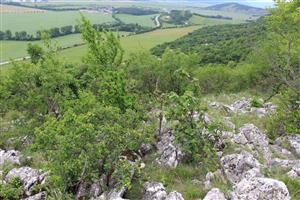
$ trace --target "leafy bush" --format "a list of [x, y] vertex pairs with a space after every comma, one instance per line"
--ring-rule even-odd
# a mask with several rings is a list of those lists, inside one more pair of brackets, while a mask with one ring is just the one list
[[17, 200], [21, 199], [23, 192], [22, 187], [22, 183], [20, 179], [18, 178], [14, 178], [6, 184], [0, 184], [0, 199], [7, 200]]

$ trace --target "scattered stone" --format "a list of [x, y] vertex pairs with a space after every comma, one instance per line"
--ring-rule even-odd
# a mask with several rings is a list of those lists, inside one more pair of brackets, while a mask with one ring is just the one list
[[271, 165], [273, 167], [280, 167], [284, 169], [290, 169], [295, 166], [295, 165], [300, 164], [300, 160], [285, 160], [277, 158], [276, 158], [272, 160]]
[[79, 185], [76, 196], [76, 199], [81, 199], [87, 196], [88, 194], [88, 184], [85, 182], [81, 182]]
[[244, 97], [240, 100], [239, 100], [228, 106], [226, 107], [230, 108], [231, 112], [236, 112], [245, 113], [250, 111], [251, 107], [251, 99], [248, 99]]
[[46, 198], [46, 192], [41, 192], [39, 193], [24, 199], [22, 200], [45, 200]]
[[224, 117], [224, 122], [225, 126], [231, 130], [235, 130], [236, 126], [235, 128], [235, 124], [230, 121], [230, 118], [226, 117], [225, 119]]
[[264, 104], [264, 108], [269, 112], [272, 112], [277, 110], [278, 106], [274, 105], [272, 102], [268, 102]]
[[249, 178], [262, 176], [260, 172], [260, 163], [250, 154], [245, 152], [241, 154], [233, 154], [225, 156], [221, 158], [221, 164], [224, 172], [227, 178], [231, 183], [235, 184], [241, 181], [245, 177]]
[[167, 196], [167, 194], [164, 187], [161, 183], [157, 182], [147, 182], [144, 184], [143, 193], [143, 200], [164, 200]]
[[211, 118], [207, 113], [203, 113], [201, 116], [202, 122], [205, 124], [211, 124], [212, 123], [212, 119]]
[[288, 144], [289, 142], [290, 147], [294, 153], [298, 156], [300, 156], [300, 135], [296, 135], [298, 136], [290, 136], [287, 138]]
[[168, 195], [162, 183], [156, 182], [147, 182], [144, 184], [143, 193], [143, 200], [184, 200], [181, 194], [175, 191], [172, 192]]
[[15, 168], [8, 172], [8, 173], [5, 178], [5, 181], [8, 182], [14, 178], [15, 177], [19, 177], [23, 184], [23, 189], [25, 193], [27, 196], [31, 196], [33, 187], [40, 184], [44, 184], [46, 179], [47, 173], [42, 172], [41, 170], [33, 169], [29, 167], [23, 167], [19, 168]]
[[20, 165], [20, 152], [14, 150], [10, 150], [6, 151], [7, 150], [1, 150], [0, 148], [0, 165], [2, 165], [6, 162], [8, 162], [12, 164], [15, 164]]
[[209, 106], [212, 108], [217, 109], [221, 107], [221, 104], [217, 102], [213, 102], [209, 103]]
[[172, 192], [167, 196], [165, 200], [184, 200], [183, 196], [181, 196], [183, 195], [175, 191]]
[[283, 182], [276, 180], [268, 178], [254, 178], [250, 179], [244, 179], [236, 185], [236, 186], [232, 194], [231, 200], [264, 200], [290, 200], [290, 196], [288, 190], [286, 186]]
[[183, 154], [180, 149], [179, 146], [173, 144], [175, 139], [175, 138], [172, 132], [170, 131], [166, 131], [160, 136], [159, 141], [156, 145], [159, 154], [159, 158], [156, 159], [156, 162], [160, 165], [164, 167], [172, 168], [176, 168], [180, 160], [182, 159], [183, 155]]
[[287, 175], [292, 178], [299, 178], [300, 176], [300, 163], [297, 164], [293, 167], [291, 171], [289, 171]]
[[255, 113], [259, 118], [265, 117], [268, 113], [266, 109], [264, 108], [251, 108], [251, 112]]
[[150, 152], [152, 148], [152, 145], [150, 144], [142, 144], [139, 150], [139, 151], [142, 157], [143, 156], [144, 156]]
[[257, 151], [262, 153], [265, 160], [268, 164], [271, 162], [272, 158], [272, 154], [269, 148], [269, 143], [266, 135], [261, 132], [257, 127], [252, 124], [245, 124], [244, 126], [239, 129], [239, 132], [234, 138], [235, 143], [239, 144], [244, 145], [248, 144], [254, 146], [254, 147]]
[[214, 172], [215, 173], [209, 172], [207, 173], [206, 176], [204, 183], [204, 186], [206, 190], [208, 190], [212, 188], [212, 183], [214, 179], [220, 179], [224, 182], [226, 182], [226, 181], [223, 175], [222, 170], [219, 169]]
[[271, 145], [270, 147], [274, 153], [275, 153], [281, 157], [279, 158], [289, 159], [293, 159], [294, 157], [292, 153], [288, 150], [276, 144], [275, 145]]
[[214, 188], [210, 190], [206, 195], [203, 200], [226, 200], [224, 193], [222, 192], [217, 188]]

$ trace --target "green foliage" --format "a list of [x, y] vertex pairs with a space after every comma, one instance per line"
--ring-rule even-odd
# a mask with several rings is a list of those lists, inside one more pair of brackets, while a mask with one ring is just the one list
[[154, 56], [147, 53], [143, 53], [135, 55], [129, 62], [129, 65], [127, 70], [129, 75], [133, 82], [135, 88], [140, 91], [147, 92], [154, 92], [155, 90], [159, 90], [163, 92], [169, 92], [173, 91], [181, 95], [186, 89], [195, 90], [197, 86], [196, 81], [188, 72], [192, 70], [195, 65], [195, 55], [187, 55], [183, 53], [176, 51], [170, 50], [166, 50], [160, 59]]
[[192, 13], [190, 11], [184, 10], [185, 11], [177, 10], [171, 10], [170, 12], [164, 15], [163, 14], [161, 18], [168, 23], [178, 25], [183, 25], [192, 17]]
[[262, 100], [257, 98], [258, 97], [253, 97], [251, 101], [251, 107], [262, 108], [263, 107], [263, 103], [264, 103]]
[[238, 62], [246, 59], [248, 54], [249, 54], [257, 42], [258, 41], [263, 38], [264, 32], [263, 22], [259, 21], [246, 24], [230, 25], [219, 25], [202, 28], [191, 33], [183, 37], [172, 42], [159, 45], [151, 51], [156, 55], [162, 55], [166, 48], [177, 49], [187, 53], [197, 53], [198, 56], [196, 61], [202, 65], [211, 63], [222, 64], [226, 64], [231, 61]]
[[7, 200], [17, 200], [21, 199], [23, 192], [22, 187], [22, 183], [20, 179], [18, 178], [14, 178], [11, 180], [6, 184], [0, 184], [0, 199]]
[[[200, 99], [194, 96], [192, 92], [187, 91], [181, 96], [176, 95], [178, 94], [172, 93], [170, 94], [168, 103], [167, 112], [167, 119], [176, 123], [173, 128], [174, 132], [175, 138], [179, 145], [183, 147], [183, 152], [189, 157], [188, 161], [194, 163], [205, 160], [205, 158], [210, 158], [210, 163], [216, 166], [216, 156], [215, 151], [213, 147], [214, 139], [209, 139], [213, 136], [208, 132], [214, 132], [216, 127], [213, 125], [208, 126], [203, 123], [201, 119], [195, 119], [195, 115], [202, 116], [204, 110], [201, 106]], [[216, 137], [218, 135], [213, 135]]]
[[120, 45], [119, 40], [110, 32], [99, 32], [93, 28], [90, 22], [82, 15], [81, 17], [82, 25], [82, 36], [85, 42], [87, 43], [88, 47], [88, 54], [86, 60], [86, 62], [94, 64], [99, 66], [100, 67], [112, 69], [116, 68], [121, 64], [123, 57], [123, 50]]
[[43, 50], [39, 45], [35, 44], [33, 44], [29, 43], [27, 49], [27, 51], [31, 59], [31, 61], [33, 64], [37, 64], [39, 62], [43, 55]]

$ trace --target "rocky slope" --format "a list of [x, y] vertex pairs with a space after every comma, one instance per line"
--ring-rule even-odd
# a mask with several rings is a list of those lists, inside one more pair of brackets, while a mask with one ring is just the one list
[[[282, 182], [271, 177], [265, 172], [274, 169], [283, 169], [288, 177], [295, 179], [300, 179], [300, 136], [284, 136], [271, 143], [264, 131], [255, 126], [251, 121], [237, 128], [231, 121], [233, 114], [240, 116], [252, 114], [258, 119], [262, 119], [276, 111], [276, 106], [271, 103], [265, 103], [259, 108], [251, 106], [251, 99], [243, 98], [229, 105], [216, 102], [209, 102], [209, 110], [216, 111], [223, 114], [221, 116], [225, 125], [227, 126], [226, 130], [220, 130], [220, 137], [215, 142], [219, 150], [218, 154], [220, 163], [220, 168], [216, 171], [207, 173], [204, 180], [194, 180], [198, 184], [204, 187], [207, 193], [203, 200], [290, 200], [291, 196], [286, 185]], [[47, 172], [29, 167], [22, 164], [21, 160], [31, 159], [30, 157], [24, 158], [20, 152], [12, 150], [0, 150], [0, 167], [9, 163], [15, 166], [6, 172], [0, 170], [1, 184], [6, 184], [15, 178], [19, 178], [22, 183], [23, 195], [23, 199], [30, 200], [39, 200], [46, 199], [47, 195], [42, 186], [47, 182]], [[184, 153], [176, 142], [172, 130], [165, 127], [156, 136], [157, 140], [155, 144], [145, 144], [141, 147], [132, 164], [139, 164], [141, 171], [146, 166], [142, 159], [152, 151], [156, 158], [154, 163], [162, 168], [166, 168], [175, 169], [185, 156]], [[111, 183], [107, 191], [103, 181], [107, 177], [103, 177], [90, 186], [84, 183], [79, 186], [76, 199], [83, 199], [88, 196], [94, 200], [119, 200], [124, 199], [124, 195], [126, 191], [125, 187], [115, 187], [116, 183]], [[154, 180], [143, 183], [143, 200], [184, 200], [184, 194], [181, 194], [177, 191], [168, 192], [162, 183], [157, 182]], [[215, 188], [213, 183], [215, 179], [221, 179], [226, 183], [232, 186], [232, 192], [223, 193], [220, 188]], [[204, 123], [212, 123], [215, 119], [207, 114], [199, 115], [195, 113], [195, 120], [203, 120]], [[128, 159], [125, 157], [119, 159]], [[38, 191], [34, 188], [40, 188]]]

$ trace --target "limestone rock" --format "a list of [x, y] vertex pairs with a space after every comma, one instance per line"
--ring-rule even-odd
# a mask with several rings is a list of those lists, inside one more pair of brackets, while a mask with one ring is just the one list
[[0, 148], [0, 165], [2, 165], [6, 162], [8, 162], [14, 164], [20, 165], [20, 152], [13, 150], [7, 150], [9, 151], [1, 150]]
[[45, 200], [46, 198], [46, 192], [41, 192], [37, 194], [36, 194], [25, 199], [22, 200]]
[[300, 164], [296, 164], [292, 169], [293, 170], [289, 171], [287, 175], [292, 178], [299, 178], [300, 176]]
[[214, 179], [220, 179], [224, 182], [226, 182], [225, 178], [224, 177], [221, 169], [220, 169], [216, 170], [216, 171], [212, 173], [213, 172], [208, 172], [206, 175], [205, 179], [204, 184], [205, 189], [208, 190], [212, 188], [212, 183]]
[[161, 183], [155, 182], [147, 182], [144, 184], [143, 195], [143, 200], [165, 200], [167, 196], [167, 194], [164, 187]]
[[300, 160], [291, 160], [285, 159], [287, 160], [276, 158], [272, 160], [271, 165], [273, 167], [280, 167], [284, 169], [290, 169], [296, 165], [300, 164]]
[[262, 153], [264, 158], [267, 163], [270, 163], [272, 159], [272, 154], [269, 148], [269, 143], [266, 135], [263, 133], [256, 127], [252, 124], [246, 124], [240, 128], [239, 131], [239, 132], [234, 138], [235, 143], [243, 145], [248, 144], [254, 146], [254, 147], [257, 151]]
[[143, 200], [184, 200], [181, 194], [175, 191], [171, 192], [172, 193], [167, 194], [164, 187], [161, 183], [157, 182], [147, 182], [144, 184], [143, 193]]
[[163, 132], [162, 135], [159, 136], [159, 141], [156, 145], [156, 146], [158, 150], [159, 158], [156, 159], [156, 162], [163, 167], [176, 168], [180, 160], [182, 159], [183, 155], [183, 154], [178, 146], [174, 144], [175, 137], [171, 131], [165, 131], [167, 132]]
[[40, 184], [44, 184], [46, 179], [47, 173], [42, 172], [41, 170], [33, 169], [29, 167], [23, 167], [19, 168], [15, 168], [8, 172], [8, 173], [5, 178], [5, 181], [8, 182], [15, 177], [19, 177], [22, 182], [24, 191], [27, 196], [31, 196], [33, 187]]
[[296, 135], [298, 136], [291, 136], [287, 138], [288, 142], [290, 146], [290, 147], [294, 153], [298, 156], [300, 156], [300, 135]]
[[251, 179], [244, 179], [239, 183], [236, 186], [232, 194], [232, 196], [231, 200], [284, 200], [290, 200], [290, 196], [288, 190], [286, 186], [283, 182], [276, 180], [268, 178], [253, 178]]
[[174, 191], [172, 192], [168, 195], [167, 196], [165, 200], [184, 200], [183, 196], [181, 196], [183, 195], [175, 191]]
[[262, 176], [260, 172], [260, 163], [250, 154], [245, 152], [241, 154], [233, 154], [225, 156], [221, 158], [221, 164], [224, 172], [227, 178], [231, 183], [235, 184], [241, 181], [244, 177], [250, 178], [258, 176]]
[[206, 195], [203, 200], [226, 200], [224, 193], [222, 193], [218, 188], [214, 188], [210, 190]]
[[230, 105], [231, 109], [232, 107], [234, 111], [237, 112], [245, 113], [249, 111], [250, 111], [251, 107], [251, 99], [248, 99], [243, 97], [242, 99], [237, 101]]

